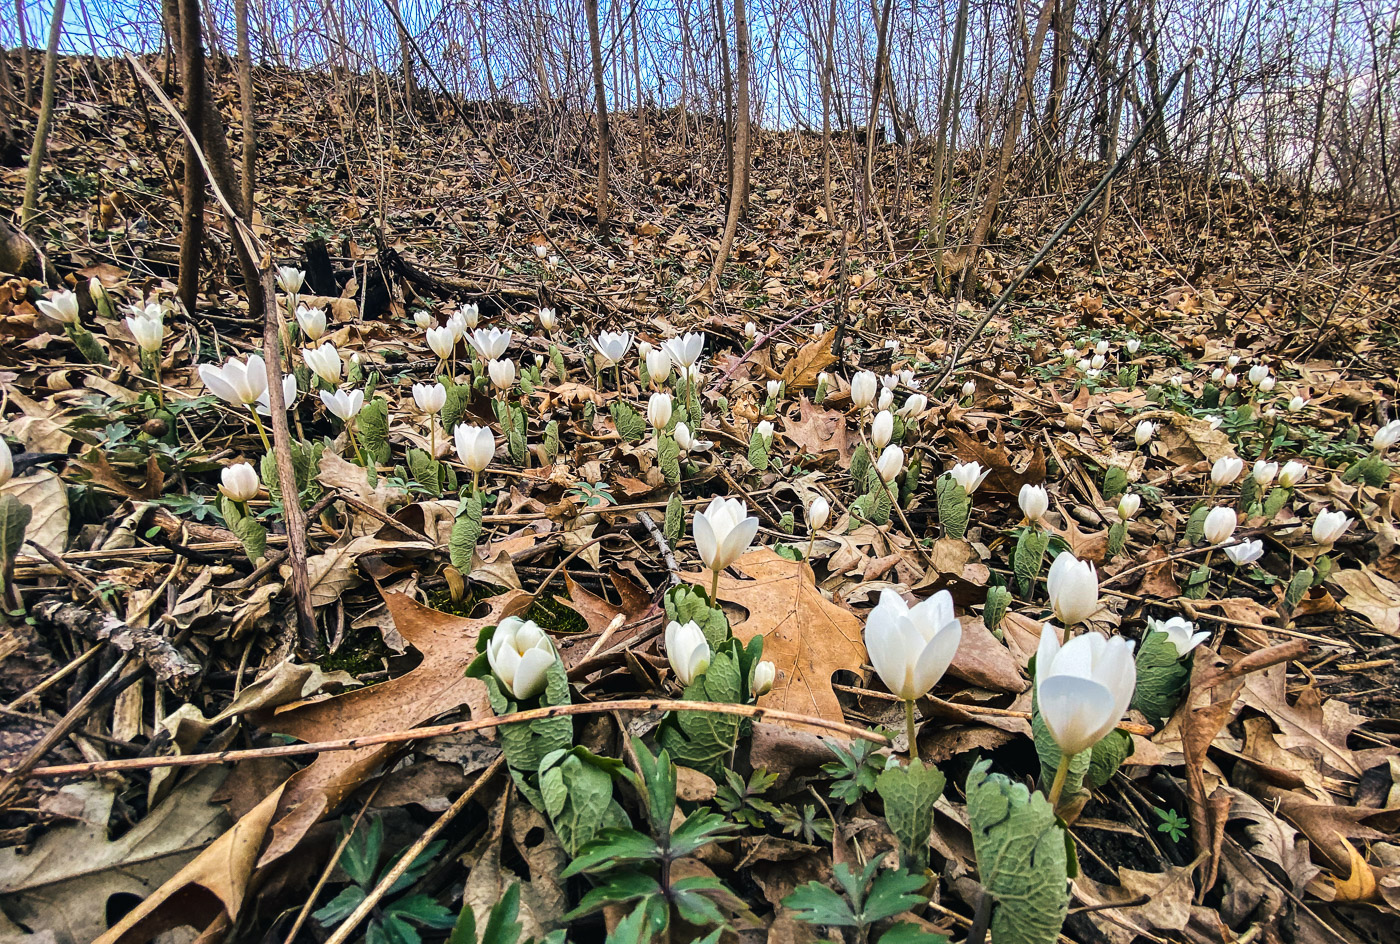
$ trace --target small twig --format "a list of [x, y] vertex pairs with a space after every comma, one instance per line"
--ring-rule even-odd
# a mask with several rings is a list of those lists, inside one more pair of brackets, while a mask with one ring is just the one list
[[131, 653], [122, 655], [85, 695], [37, 742], [26, 753], [18, 764], [6, 771], [4, 778], [0, 782], [0, 807], [5, 806], [23, 783], [34, 775], [37, 763], [83, 721], [109, 687], [116, 681], [132, 661]]
[[396, 864], [385, 873], [373, 889], [327, 940], [325, 944], [343, 944], [374, 909], [400, 878], [414, 863], [431, 842], [502, 768], [506, 762], [502, 753], [480, 774], [472, 785], [466, 789], [410, 847], [400, 854]]
[[92, 581], [51, 550], [31, 540], [25, 540], [26, 544], [34, 549], [47, 561], [56, 568], [67, 578], [83, 588], [98, 605], [102, 607], [104, 611], [113, 616], [117, 615], [111, 603], [105, 599]]
[[366, 747], [447, 736], [514, 723], [522, 723], [549, 718], [621, 711], [695, 711], [745, 717], [788, 725], [818, 728], [888, 746], [890, 739], [880, 734], [842, 722], [754, 705], [660, 699], [625, 699], [603, 702], [548, 706], [500, 716], [344, 739], [209, 753], [103, 761], [36, 768], [29, 772], [32, 778], [49, 778], [111, 772], [202, 766], [247, 760], [356, 750]]
[[669, 574], [670, 586], [678, 586], [681, 582], [679, 575], [679, 567], [673, 552], [661, 530], [647, 512], [643, 511], [638, 513], [638, 517], [658, 547], [662, 555]]

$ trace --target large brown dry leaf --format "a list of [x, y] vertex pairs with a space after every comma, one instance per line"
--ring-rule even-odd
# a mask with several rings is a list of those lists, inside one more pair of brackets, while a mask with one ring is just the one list
[[109, 842], [107, 834], [116, 793], [112, 787], [93, 780], [67, 785], [51, 802], [70, 810], [74, 821], [51, 828], [25, 855], [16, 847], [0, 850], [0, 901], [8, 918], [51, 933], [54, 940], [70, 944], [86, 944], [108, 929], [107, 901], [114, 896], [146, 897], [224, 829], [228, 819], [221, 806], [209, 802], [228, 772], [209, 767], [192, 778], [117, 840]]
[[[465, 669], [476, 657], [476, 640], [481, 630], [525, 609], [532, 598], [528, 593], [512, 592], [488, 599], [489, 611], [479, 619], [457, 617], [428, 608], [397, 592], [384, 595], [398, 632], [423, 655], [423, 661], [411, 672], [381, 684], [277, 711], [264, 726], [307, 742], [403, 730], [474, 701], [471, 689], [480, 683], [464, 678]], [[360, 784], [396, 748], [386, 745], [359, 750], [321, 754], [313, 763], [289, 779], [271, 842], [259, 863], [264, 865], [294, 850], [308, 829]]]
[[1016, 661], [1004, 643], [996, 639], [978, 617], [964, 616], [959, 619], [964, 633], [954, 658], [948, 669], [949, 673], [979, 687], [995, 691], [1018, 693], [1026, 687], [1026, 682], [1019, 670]]
[[1145, 896], [1147, 901], [1123, 910], [1109, 908], [1094, 913], [1094, 922], [1110, 941], [1116, 944], [1129, 944], [1141, 934], [1153, 931], [1181, 931], [1189, 921], [1194, 888], [1192, 877], [1193, 866], [1170, 867], [1165, 872], [1144, 872], [1125, 868], [1118, 871], [1119, 886], [1102, 885], [1082, 875], [1074, 881], [1077, 897], [1089, 906], [1124, 904], [1138, 901]]
[[[848, 610], [823, 598], [808, 564], [786, 560], [767, 548], [756, 548], [737, 560], [732, 567], [750, 579], [743, 580], [721, 575], [718, 593], [720, 599], [746, 608], [748, 616], [732, 628], [736, 637], [746, 643], [759, 633], [764, 635], [764, 658], [774, 662], [778, 675], [772, 690], [758, 702], [764, 706], [837, 721], [845, 720], [830, 678], [838, 668], [858, 672], [866, 661], [861, 620]], [[707, 587], [710, 574], [682, 574], [687, 580]]]
[[995, 444], [984, 443], [959, 429], [949, 427], [946, 432], [953, 441], [957, 460], [965, 462], [974, 460], [991, 470], [978, 494], [997, 493], [1016, 496], [1023, 484], [1042, 484], [1046, 476], [1046, 457], [1038, 442], [1025, 459], [1014, 459], [1006, 444], [1004, 432], [997, 427]]
[[94, 944], [138, 944], [149, 941], [171, 929], [193, 925], [201, 931], [201, 939], [211, 939], [235, 919], [248, 892], [258, 853], [286, 784], [278, 787], [196, 857], [97, 940]]
[[799, 418], [795, 420], [785, 416], [782, 429], [783, 435], [796, 446], [799, 452], [818, 457], [830, 452], [835, 452], [842, 467], [849, 464], [853, 449], [845, 415], [838, 411], [825, 409], [812, 403], [809, 399], [804, 396], [798, 399]]
[[832, 348], [837, 328], [833, 327], [826, 334], [803, 345], [787, 363], [782, 373], [782, 379], [790, 390], [815, 386], [818, 374], [836, 361]]
[[1335, 572], [1330, 578], [1331, 582], [1341, 587], [1347, 593], [1340, 602], [1344, 609], [1368, 619], [1378, 631], [1394, 636], [1400, 636], [1400, 586], [1364, 566], [1358, 569], [1348, 569]]
[[[29, 506], [32, 514], [24, 538], [60, 556], [66, 549], [70, 520], [67, 487], [58, 475], [45, 469], [32, 474], [9, 480], [0, 490], [0, 494], [9, 494]], [[19, 556], [37, 556], [28, 548], [22, 548]]]
[[1288, 702], [1285, 666], [1280, 665], [1252, 675], [1247, 679], [1241, 697], [1243, 702], [1265, 713], [1283, 732], [1277, 740], [1286, 749], [1302, 753], [1328, 770], [1352, 777], [1359, 776], [1364, 768], [1346, 742], [1352, 731], [1367, 720], [1339, 699], [1329, 699], [1324, 702], [1313, 687], [1304, 688], [1292, 704]]

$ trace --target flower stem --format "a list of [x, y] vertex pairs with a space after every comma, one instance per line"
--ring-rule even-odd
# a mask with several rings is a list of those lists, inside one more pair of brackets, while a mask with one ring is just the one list
[[1072, 759], [1072, 755], [1062, 749], [1060, 759], [1048, 796], [1052, 808], [1058, 808], [1061, 796], [1067, 777]]
[[479, 494], [479, 480], [480, 472], [476, 470], [473, 470], [472, 475], [472, 495], [475, 496]]
[[270, 454], [272, 451], [272, 446], [268, 439], [266, 432], [256, 408], [256, 404], [249, 404], [249, 408], [256, 428], [266, 452]]
[[809, 541], [804, 558], [804, 560], [810, 562], [815, 539], [815, 529], [810, 529]]
[[712, 570], [712, 579], [710, 591], [710, 603], [713, 605], [717, 600], [717, 592], [719, 577], [719, 570]]
[[916, 717], [915, 712], [915, 702], [912, 698], [904, 702], [907, 739], [909, 758], [911, 762], [918, 758]]

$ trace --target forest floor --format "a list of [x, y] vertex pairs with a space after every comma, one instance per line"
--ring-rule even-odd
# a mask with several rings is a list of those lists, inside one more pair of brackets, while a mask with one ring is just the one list
[[[525, 935], [649, 940], [630, 903], [684, 941], [722, 923], [726, 940], [981, 940], [1054, 941], [1058, 930], [1015, 925], [1020, 895], [1077, 943], [1391, 941], [1400, 899], [1400, 483], [1386, 442], [1400, 370], [1400, 283], [1394, 218], [1377, 209], [1243, 181], [1215, 183], [1155, 163], [1131, 168], [937, 383], [976, 321], [1106, 168], [1072, 165], [1053, 189], [1013, 178], [973, 296], [943, 295], [930, 232], [932, 154], [882, 143], [875, 183], [881, 213], [861, 225], [849, 143], [838, 137], [833, 226], [824, 205], [819, 136], [760, 132], [749, 208], [718, 293], [706, 288], [725, 214], [725, 166], [711, 122], [652, 112], [644, 168], [636, 116], [618, 116], [613, 220], [598, 227], [588, 123], [573, 117], [424, 100], [410, 117], [364, 82], [259, 70], [257, 237], [271, 263], [307, 271], [297, 302], [326, 311], [337, 376], [366, 396], [353, 441], [319, 396], [300, 352], [292, 426], [316, 628], [300, 631], [277, 476], [249, 411], [215, 397], [197, 368], [263, 351], [264, 313], [249, 310], [225, 221], [211, 201], [198, 305], [177, 305], [182, 147], [175, 121], [125, 62], [64, 59], [35, 237], [62, 284], [0, 274], [0, 428], [15, 457], [0, 516], [9, 620], [0, 631], [0, 768], [28, 771], [0, 785], [0, 941], [150, 941], [175, 926], [232, 940], [444, 940], [454, 920], [515, 899]], [[1006, 853], [1016, 870], [989, 864], [982, 766], [1034, 790], [1056, 772], [1032, 726], [1032, 666], [1044, 623], [1063, 615], [1044, 579], [1058, 553], [1096, 564], [1095, 604], [1079, 629], [1136, 640], [1139, 691], [1156, 684], [1158, 715], [1141, 697], [1111, 737], [1123, 752], [1028, 829], [1069, 840]], [[917, 755], [942, 776], [915, 784], [901, 702], [872, 667], [862, 630], [882, 595], [913, 601], [948, 591], [962, 639], [946, 675], [917, 704]], [[527, 616], [553, 637], [564, 671], [517, 706], [480, 651], [507, 615]], [[739, 498], [760, 521], [753, 547], [711, 587], [690, 517], [716, 496]], [[648, 378], [633, 345], [615, 370], [594, 360], [597, 331], [625, 331], [650, 344], [703, 333], [699, 374], [688, 386]], [[516, 377], [501, 397], [465, 342], [443, 363], [424, 336], [470, 303], [484, 328], [508, 329]], [[871, 464], [872, 414], [851, 401], [866, 369], [887, 380], [904, 464], [889, 493]], [[682, 851], [657, 876], [613, 848], [585, 865], [600, 824]], [[704, 624], [712, 667], [687, 686], [665, 627], [676, 616]], [[1206, 635], [1194, 652], [1148, 666], [1150, 622], [1178, 617]], [[474, 499], [455, 423], [492, 428], [495, 447]], [[126, 315], [166, 302], [158, 372], [139, 354]], [[656, 750], [680, 763], [676, 793], [695, 845], [658, 810]], [[1204, 537], [1209, 508], [1234, 508], [1227, 544], [1259, 540], [1259, 557], [1238, 565]], [[978, 155], [958, 154], [950, 245], [965, 231]], [[247, 460], [266, 486], [242, 503], [220, 495], [221, 471]], [[577, 716], [490, 728], [493, 715], [568, 702]], [[416, 407], [412, 384], [457, 378], [437, 419]], [[0, 206], [19, 206], [25, 168], [9, 153], [0, 167]], [[749, 717], [663, 711], [659, 700], [739, 704]], [[238, 155], [237, 83], [220, 74], [216, 91]], [[64, 326], [38, 303], [75, 289], [81, 326]], [[761, 635], [773, 690], [757, 696], [749, 643]], [[650, 394], [674, 390], [671, 421], [648, 427]], [[1046, 487], [1049, 510], [1027, 521], [1024, 485]], [[834, 907], [868, 863], [869, 900]], [[943, 473], [973, 461], [988, 475], [969, 489]], [[1058, 877], [1030, 893], [1028, 875], [1069, 869], [1067, 902]], [[1336, 511], [1349, 521], [1331, 540], [1314, 523]], [[808, 512], [819, 497], [832, 511], [813, 535]], [[1303, 464], [1287, 488], [1268, 462]], [[174, 758], [246, 750], [227, 764]], [[678, 447], [680, 414], [699, 443]], [[437, 737], [401, 733], [456, 722]]]

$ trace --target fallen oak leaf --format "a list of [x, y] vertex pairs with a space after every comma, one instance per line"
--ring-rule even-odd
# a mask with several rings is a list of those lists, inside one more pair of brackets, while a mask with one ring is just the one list
[[[777, 672], [773, 690], [758, 700], [759, 705], [840, 722], [845, 718], [832, 684], [832, 675], [839, 669], [858, 671], [868, 660], [862, 637], [863, 623], [854, 613], [826, 599], [817, 588], [813, 572], [806, 563], [787, 560], [766, 547], [754, 549], [738, 559], [731, 567], [751, 579], [741, 580], [722, 573], [719, 583], [718, 599], [746, 608], [748, 616], [732, 628], [735, 637], [747, 644], [755, 635], [764, 635], [764, 659], [774, 662]], [[704, 587], [709, 582], [709, 573], [681, 573], [682, 579]]]
[[[423, 655], [423, 661], [409, 673], [383, 683], [321, 700], [284, 707], [260, 720], [265, 728], [308, 741], [388, 732], [410, 728], [446, 712], [474, 702], [465, 670], [477, 656], [476, 640], [481, 630], [527, 608], [533, 596], [517, 590], [488, 599], [489, 611], [480, 618], [459, 617], [425, 607], [399, 592], [384, 595], [399, 634]], [[320, 755], [310, 765], [288, 779], [271, 841], [258, 863], [261, 867], [291, 852], [314, 824], [364, 781], [394, 749], [387, 745]]]

